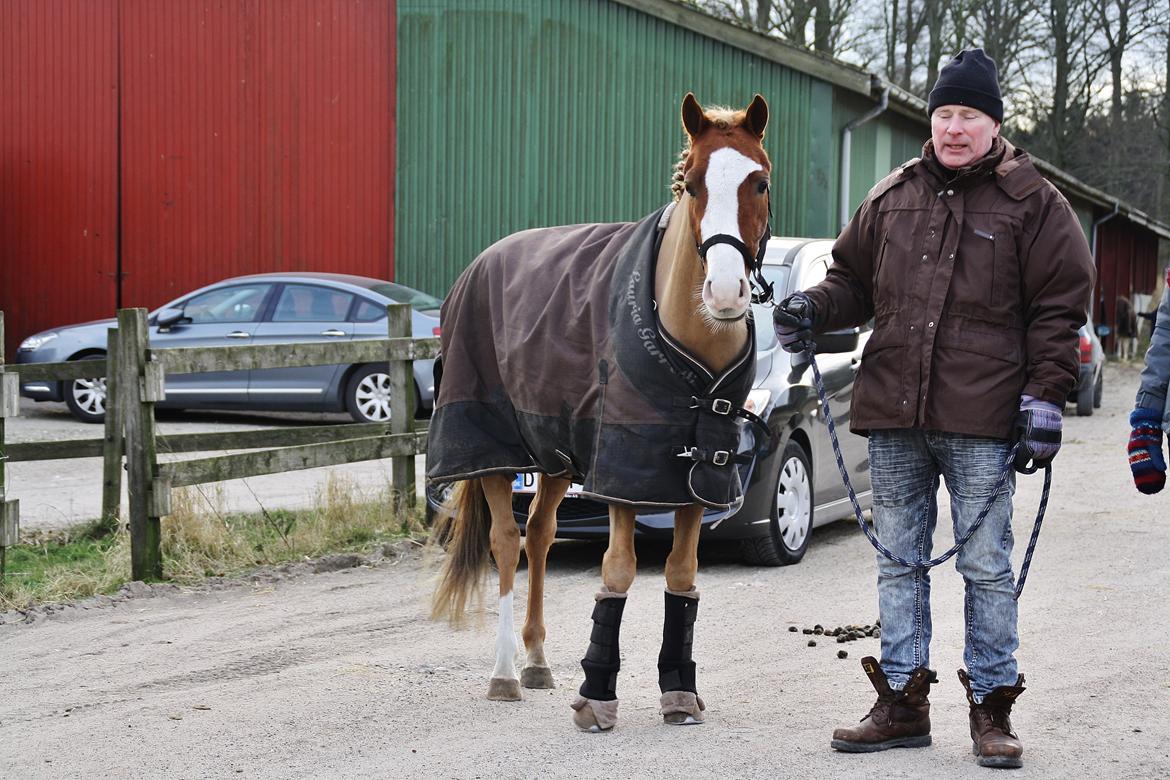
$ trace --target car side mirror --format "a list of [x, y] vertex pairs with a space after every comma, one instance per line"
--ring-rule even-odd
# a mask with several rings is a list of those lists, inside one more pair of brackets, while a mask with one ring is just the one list
[[859, 342], [859, 329], [854, 328], [820, 334], [814, 337], [818, 353], [827, 354], [845, 353], [855, 351]]
[[156, 319], [156, 323], [159, 328], [168, 328], [183, 321], [185, 317], [183, 310], [176, 308], [165, 308], [159, 311]]

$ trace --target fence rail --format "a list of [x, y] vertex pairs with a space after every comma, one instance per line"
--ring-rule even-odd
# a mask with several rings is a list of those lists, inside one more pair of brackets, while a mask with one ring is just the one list
[[[108, 330], [108, 351], [103, 365], [107, 390], [105, 435], [101, 438], [5, 444], [3, 418], [18, 415], [18, 383], [32, 381], [69, 381], [96, 376], [94, 361], [4, 365], [3, 360], [3, 315], [0, 311], [0, 568], [5, 548], [16, 544], [19, 528], [16, 501], [5, 501], [4, 462], [94, 457], [103, 457], [103, 520], [114, 523], [120, 508], [123, 461], [127, 478], [133, 578], [162, 579], [160, 518], [170, 512], [170, 490], [183, 486], [391, 457], [391, 484], [397, 503], [410, 506], [416, 502], [414, 457], [426, 449], [426, 424], [413, 421], [415, 402], [412, 360], [438, 356], [438, 338], [411, 338], [411, 309], [406, 303], [388, 306], [387, 338], [341, 342], [154, 349], [149, 344], [145, 309], [119, 310], [117, 327]], [[165, 376], [175, 374], [386, 362], [391, 381], [391, 417], [389, 422], [275, 428], [266, 430], [159, 435], [155, 427], [154, 405], [165, 398]], [[246, 450], [232, 454], [159, 463], [158, 453], [189, 453], [215, 450]]]

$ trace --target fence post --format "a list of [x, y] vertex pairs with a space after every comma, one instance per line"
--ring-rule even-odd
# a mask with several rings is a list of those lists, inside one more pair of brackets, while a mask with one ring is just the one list
[[6, 500], [5, 464], [7, 459], [5, 444], [5, 418], [17, 416], [19, 411], [19, 375], [4, 372], [4, 315], [0, 310], [0, 581], [4, 577], [6, 562], [6, 548], [17, 544], [19, 540], [19, 508], [17, 500]]
[[158, 475], [155, 434], [154, 403], [155, 393], [147, 380], [148, 336], [145, 308], [118, 310], [118, 356], [117, 401], [120, 405], [128, 476], [129, 512], [132, 579], [145, 581], [162, 579], [161, 530], [159, 505], [154, 496], [155, 480]]
[[[413, 359], [402, 360], [390, 357], [388, 373], [390, 380], [391, 406], [390, 429], [392, 434], [413, 433], [416, 403], [413, 376]], [[391, 485], [395, 496], [396, 508], [413, 507], [416, 503], [415, 456], [393, 456], [392, 461]], [[388, 316], [388, 336], [392, 338], [412, 337], [412, 307], [408, 304], [392, 304], [387, 306]]]
[[106, 394], [103, 458], [103, 484], [101, 525], [112, 532], [117, 528], [121, 502], [123, 446], [123, 408], [119, 396], [119, 351], [120, 331], [116, 328], [108, 328], [107, 333]]

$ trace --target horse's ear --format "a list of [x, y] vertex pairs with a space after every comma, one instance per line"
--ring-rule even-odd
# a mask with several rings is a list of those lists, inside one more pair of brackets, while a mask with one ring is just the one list
[[698, 136], [703, 129], [707, 121], [702, 108], [692, 93], [688, 92], [684, 98], [682, 104], [682, 120], [684, 128], [692, 139]]
[[760, 94], [756, 94], [753, 100], [746, 111], [745, 126], [757, 136], [762, 139], [768, 118], [768, 108], [765, 100]]

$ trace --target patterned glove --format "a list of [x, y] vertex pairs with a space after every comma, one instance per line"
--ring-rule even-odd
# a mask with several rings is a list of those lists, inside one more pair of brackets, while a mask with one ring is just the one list
[[1042, 401], [1029, 395], [1022, 395], [1020, 402], [1020, 409], [1016, 422], [1016, 439], [1020, 445], [1014, 464], [1017, 471], [1024, 473], [1033, 473], [1040, 468], [1048, 465], [1060, 449], [1062, 425], [1062, 410], [1054, 404]]
[[1130, 416], [1130, 422], [1133, 429], [1128, 444], [1129, 462], [1135, 485], [1139, 491], [1145, 494], [1153, 494], [1161, 491], [1165, 484], [1167, 467], [1162, 451], [1162, 442], [1161, 413], [1154, 409], [1139, 407], [1134, 409]]
[[802, 292], [796, 292], [777, 305], [773, 314], [775, 332], [782, 348], [786, 351], [792, 353], [804, 352], [815, 348], [811, 329], [815, 312], [814, 303]]

